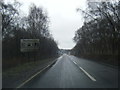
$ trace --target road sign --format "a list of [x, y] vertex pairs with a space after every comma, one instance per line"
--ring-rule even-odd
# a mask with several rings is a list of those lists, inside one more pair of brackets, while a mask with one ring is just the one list
[[37, 51], [39, 48], [39, 39], [21, 39], [20, 42], [20, 47], [21, 45], [20, 50], [22, 52], [30, 52]]

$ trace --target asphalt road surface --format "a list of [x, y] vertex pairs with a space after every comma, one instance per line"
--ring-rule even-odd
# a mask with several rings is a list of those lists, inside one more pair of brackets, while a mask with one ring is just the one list
[[95, 62], [78, 58], [74, 56], [65, 54], [58, 58], [58, 59], [56, 63], [51, 67], [43, 73], [38, 75], [23, 86], [21, 87], [24, 88], [118, 88], [118, 70], [101, 64], [99, 64]]

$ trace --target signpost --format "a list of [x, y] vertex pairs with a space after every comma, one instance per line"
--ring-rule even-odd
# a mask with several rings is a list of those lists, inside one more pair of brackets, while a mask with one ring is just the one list
[[20, 40], [21, 44], [20, 42], [21, 46], [20, 44], [21, 48], [20, 51], [23, 52], [33, 52], [38, 50], [39, 48], [39, 39], [22, 39]]
[[23, 52], [27, 52], [28, 54], [28, 60], [29, 58], [29, 54], [30, 52], [34, 52], [34, 62], [35, 60], [36, 51], [40, 50], [39, 49], [39, 39], [21, 39], [20, 42], [20, 51]]

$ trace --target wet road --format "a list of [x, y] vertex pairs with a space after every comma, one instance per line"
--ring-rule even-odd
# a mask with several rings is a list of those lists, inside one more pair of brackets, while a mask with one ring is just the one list
[[70, 55], [67, 55], [65, 54], [63, 55], [57, 59], [57, 62], [51, 67], [43, 73], [39, 75], [30, 81], [21, 88], [118, 88], [118, 70], [101, 64], [99, 64], [95, 62], [78, 58], [74, 56]]

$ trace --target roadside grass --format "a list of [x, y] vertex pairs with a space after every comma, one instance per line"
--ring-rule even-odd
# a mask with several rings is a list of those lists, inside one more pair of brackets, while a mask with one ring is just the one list
[[2, 74], [2, 87], [5, 88], [11, 88], [15, 87], [19, 85], [23, 82], [29, 78], [37, 72], [53, 62], [54, 61], [55, 61], [57, 57], [50, 57], [52, 58], [38, 60], [29, 62], [27, 63], [21, 64], [15, 67], [12, 67], [3, 71]]
[[48, 61], [52, 60], [56, 58], [48, 58], [50, 59], [46, 59], [35, 61], [36, 62], [32, 61], [27, 63], [25, 63], [21, 65], [19, 65], [15, 67], [10, 68], [2, 72], [2, 75], [5, 77], [14, 77], [18, 76], [21, 72], [25, 72], [33, 69], [37, 67], [45, 62], [50, 62]]

